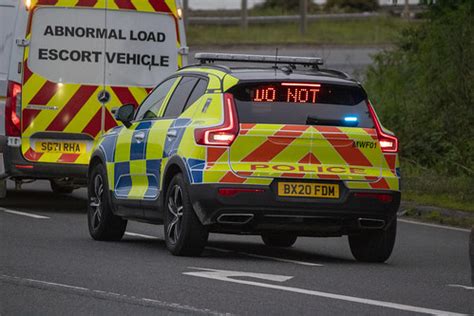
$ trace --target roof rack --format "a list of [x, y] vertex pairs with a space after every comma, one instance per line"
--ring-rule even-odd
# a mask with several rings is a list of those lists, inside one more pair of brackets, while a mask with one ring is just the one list
[[235, 62], [257, 63], [272, 64], [285, 64], [296, 65], [311, 66], [318, 69], [318, 66], [323, 64], [323, 60], [318, 57], [305, 57], [283, 56], [261, 55], [236, 54], [214, 53], [195, 53], [195, 59], [200, 61], [201, 64], [212, 63], [216, 61]]

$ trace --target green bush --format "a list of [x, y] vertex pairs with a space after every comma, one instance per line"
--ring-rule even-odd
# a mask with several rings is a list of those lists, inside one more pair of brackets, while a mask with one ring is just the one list
[[378, 0], [328, 0], [325, 5], [325, 9], [331, 11], [359, 12], [363, 12], [374, 11], [378, 9]]
[[370, 96], [385, 126], [395, 131], [401, 142], [401, 155], [421, 165], [447, 175], [474, 175], [474, 41], [473, 4], [469, 1], [454, 0], [446, 1], [441, 0], [432, 8], [427, 20], [402, 32], [395, 49], [382, 53], [375, 57], [375, 64], [368, 69], [366, 86]]

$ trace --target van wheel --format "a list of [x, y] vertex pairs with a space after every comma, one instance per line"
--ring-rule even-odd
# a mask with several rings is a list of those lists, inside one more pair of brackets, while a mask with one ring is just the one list
[[6, 198], [7, 192], [7, 187], [6, 180], [4, 179], [0, 179], [0, 199]]
[[54, 180], [50, 180], [50, 186], [52, 191], [57, 194], [69, 194], [73, 192], [74, 191], [74, 187], [75, 186], [61, 183], [59, 181], [52, 179]]
[[396, 217], [388, 226], [385, 230], [364, 230], [357, 234], [348, 236], [351, 251], [356, 260], [364, 262], [376, 262], [381, 263], [386, 261], [390, 256], [394, 247], [396, 237], [397, 223]]
[[293, 234], [287, 234], [289, 233], [284, 234], [280, 233], [265, 233], [261, 236], [265, 245], [272, 247], [289, 247], [293, 246], [297, 239], [297, 235]]
[[166, 246], [173, 255], [184, 256], [199, 256], [202, 252], [208, 240], [208, 231], [201, 223], [195, 213], [189, 198], [186, 188], [186, 183], [182, 174], [177, 174], [172, 179], [167, 189], [165, 200], [164, 231]]
[[107, 179], [105, 169], [102, 164], [98, 164], [93, 168], [88, 186], [88, 207], [87, 212], [89, 232], [91, 237], [96, 240], [107, 241], [118, 241], [123, 237], [127, 225], [127, 221], [113, 214], [111, 207], [111, 204]]

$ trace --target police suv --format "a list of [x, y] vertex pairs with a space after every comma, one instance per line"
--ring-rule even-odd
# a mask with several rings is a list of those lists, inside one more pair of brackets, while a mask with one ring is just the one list
[[[183, 68], [159, 84], [136, 111], [132, 105], [124, 105], [117, 111], [117, 117], [124, 125], [112, 129], [103, 136], [92, 156], [89, 171], [89, 188], [88, 224], [91, 236], [98, 240], [120, 240], [124, 234], [128, 220], [137, 220], [157, 224], [163, 223], [167, 248], [175, 255], [200, 255], [211, 232], [261, 235], [266, 246], [289, 247], [301, 236], [323, 237], [348, 235], [351, 249], [355, 258], [362, 261], [382, 262], [388, 259], [394, 246], [397, 220], [396, 214], [400, 201], [398, 139], [381, 124], [361, 85], [341, 72], [319, 68], [323, 62], [317, 58], [202, 53], [195, 56], [201, 64]], [[235, 67], [224, 66], [228, 63], [250, 62], [255, 66]]]

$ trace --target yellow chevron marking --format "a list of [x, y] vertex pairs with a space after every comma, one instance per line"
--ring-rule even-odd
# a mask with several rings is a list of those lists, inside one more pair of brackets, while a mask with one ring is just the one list
[[147, 12], [155, 12], [154, 8], [152, 6], [149, 2], [150, 1], [142, 0], [132, 0], [132, 3], [138, 11]]
[[94, 93], [81, 108], [71, 120], [65, 128], [63, 132], [69, 133], [67, 132], [76, 133], [81, 132], [88, 124], [97, 112], [101, 107], [101, 105], [98, 100], [98, 94], [100, 91], [100, 89], [96, 89]]

